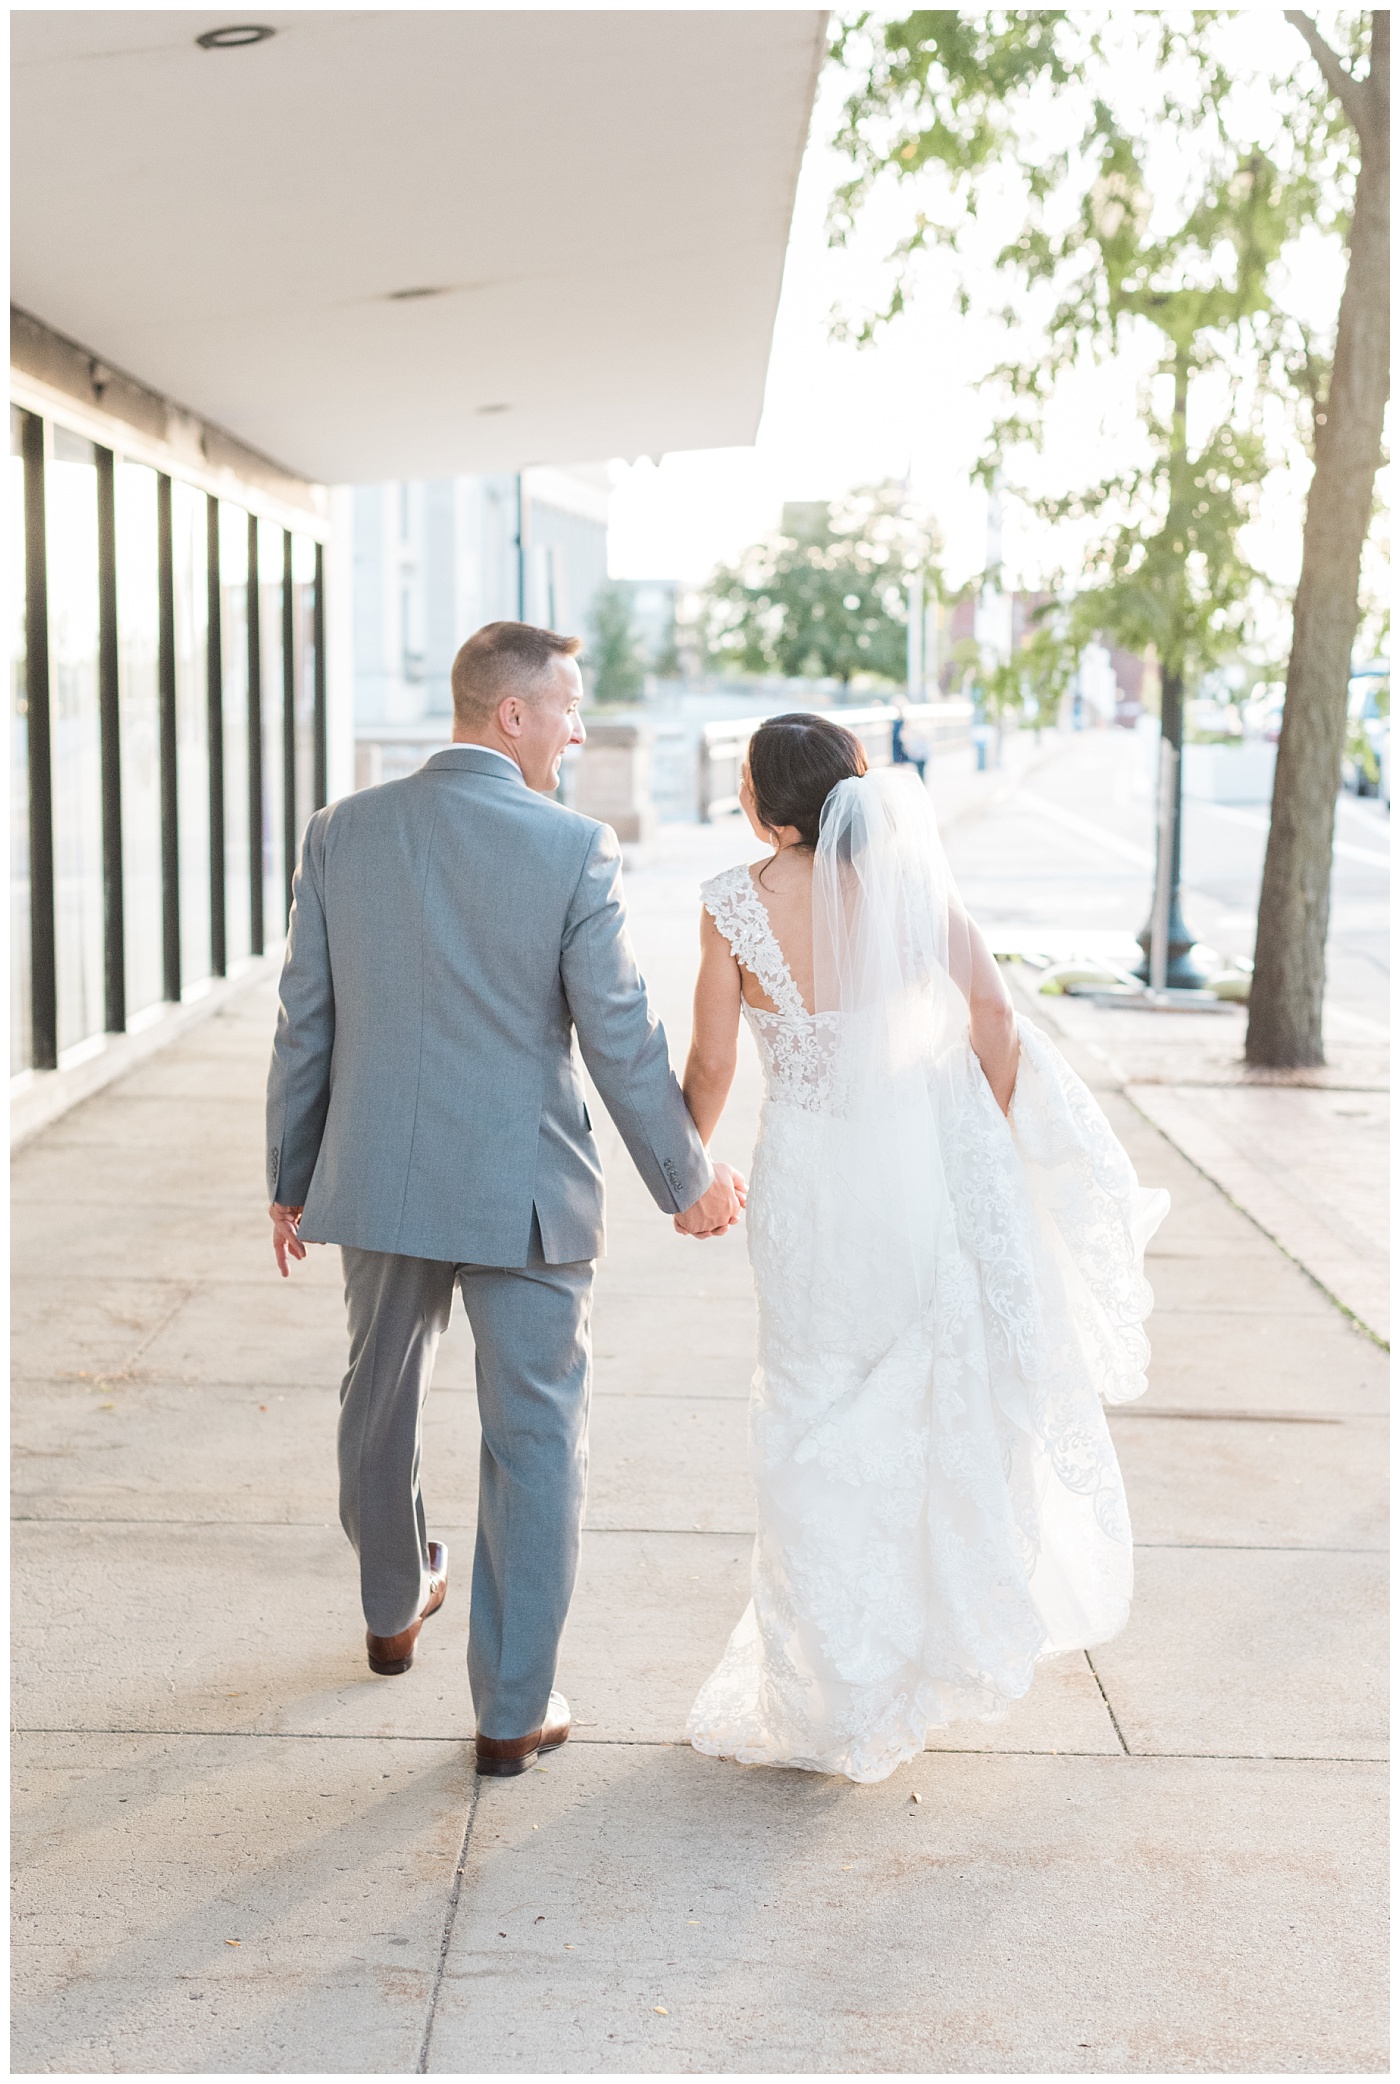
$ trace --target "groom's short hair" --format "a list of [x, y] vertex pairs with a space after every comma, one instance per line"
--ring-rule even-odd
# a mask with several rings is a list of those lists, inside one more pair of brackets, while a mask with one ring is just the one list
[[480, 727], [490, 722], [501, 702], [512, 694], [528, 701], [536, 693], [557, 658], [577, 655], [583, 640], [520, 622], [498, 621], [482, 626], [459, 650], [452, 666], [451, 679], [455, 722], [460, 726]]

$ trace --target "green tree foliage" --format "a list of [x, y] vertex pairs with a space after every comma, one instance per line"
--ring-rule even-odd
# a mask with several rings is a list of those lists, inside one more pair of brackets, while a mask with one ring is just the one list
[[953, 648], [952, 659], [955, 676], [961, 673], [960, 686], [998, 726], [1010, 719], [1023, 719], [1038, 729], [1053, 724], [1072, 685], [1084, 642], [1074, 622], [1074, 603], [1053, 600], [1035, 613], [1021, 641], [1006, 660], [990, 660], [973, 640], [964, 640]]
[[711, 658], [724, 669], [794, 678], [835, 678], [847, 686], [857, 675], [901, 683], [907, 671], [907, 583], [918, 575], [930, 589], [937, 589], [937, 539], [931, 522], [912, 508], [903, 486], [887, 484], [852, 493], [840, 501], [787, 506], [780, 531], [751, 548], [734, 567], [720, 567], [707, 590], [707, 643]]
[[[1031, 352], [989, 374], [1004, 400], [982, 466], [1005, 477], [1018, 452], [1040, 446], [1059, 377], [1117, 352], [1127, 332], [1156, 334], [1172, 404], [1158, 411], [1146, 386], [1140, 418], [1151, 460], [1110, 479], [1032, 502], [1043, 518], [1096, 523], [1078, 608], [1064, 634], [1081, 645], [1100, 632], [1135, 648], [1155, 645], [1169, 690], [1234, 648], [1259, 581], [1239, 545], [1272, 462], [1260, 421], [1263, 394], [1279, 380], [1317, 380], [1317, 347], [1278, 311], [1270, 277], [1287, 241], [1319, 214], [1324, 134], [1309, 114], [1312, 154], [1290, 149], [1286, 166], [1232, 128], [1234, 83], [1216, 56], [1212, 15], [1130, 17], [1129, 35], [1153, 34], [1164, 93], [1149, 117], [1134, 129], [1113, 78], [1117, 53], [1107, 31], [1081, 13], [1001, 11], [975, 15], [921, 10], [877, 32], [841, 138], [859, 170], [835, 200], [833, 223], [838, 239], [881, 175], [936, 190], [898, 250], [900, 269], [887, 307], [864, 322], [865, 338], [904, 307], [912, 257], [935, 244], [956, 248], [992, 169], [1020, 187], [1024, 224], [996, 256], [996, 272], [1021, 290], [1021, 304], [1001, 313], [1009, 328], [1026, 332], [1025, 313], [1043, 311]], [[1225, 416], [1187, 444], [1199, 375], [1237, 365], [1243, 352], [1256, 381], [1227, 397]], [[1154, 195], [1145, 170], [1165, 128], [1176, 146], [1173, 191]], [[1077, 136], [1046, 120], [1050, 92], [1077, 125]]]
[[[1316, 459], [1256, 960], [1256, 1002], [1267, 991], [1288, 1016], [1251, 1009], [1251, 1061], [1320, 1062], [1320, 1008], [1331, 825], [1360, 558], [1369, 515], [1384, 394], [1386, 175], [1388, 168], [1388, 13], [1338, 17], [1340, 55], [1305, 14], [1287, 14], [1315, 60], [1266, 79], [1239, 38], [1242, 14], [998, 10], [975, 14], [923, 10], [878, 27], [865, 15], [839, 38], [840, 55], [860, 68], [841, 139], [857, 171], [833, 202], [833, 237], [839, 242], [877, 183], [917, 184], [918, 208], [898, 250], [891, 298], [857, 330], [866, 339], [904, 307], [918, 254], [938, 246], [960, 253], [986, 196], [1020, 196], [1022, 227], [996, 254], [991, 272], [1020, 292], [1002, 316], [1022, 350], [992, 375], [1004, 402], [982, 465], [988, 477], [1040, 443], [1059, 379], [1154, 337], [1171, 407], [1155, 410], [1145, 385], [1141, 420], [1150, 462], [1036, 505], [1042, 516], [1097, 526], [1062, 635], [1071, 647], [1100, 632], [1139, 648], [1152, 642], [1161, 662], [1163, 735], [1180, 745], [1185, 686], [1239, 646], [1262, 588], [1240, 545], [1271, 466], [1268, 405], [1284, 397]], [[1281, 262], [1291, 241], [1309, 227], [1348, 232], [1352, 253], [1333, 374], [1323, 349], [1285, 308]], [[1153, 63], [1153, 92], [1134, 99], [1131, 82], [1144, 44]], [[1316, 662], [1301, 668], [1314, 623]], [[1214, 397], [1214, 424], [1198, 424]]]
[[643, 695], [644, 669], [634, 625], [630, 592], [624, 583], [609, 580], [597, 591], [590, 617], [590, 640], [586, 656], [592, 700], [600, 705], [636, 702]]

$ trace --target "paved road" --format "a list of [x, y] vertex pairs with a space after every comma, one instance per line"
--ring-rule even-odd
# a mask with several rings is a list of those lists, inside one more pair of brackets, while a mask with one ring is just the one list
[[[685, 1245], [658, 1219], [610, 1142], [611, 1252], [599, 1282], [590, 1536], [562, 1671], [578, 1734], [545, 1771], [475, 1787], [464, 1657], [475, 1452], [470, 1346], [459, 1318], [446, 1341], [426, 1421], [430, 1523], [452, 1545], [454, 1589], [409, 1676], [378, 1681], [364, 1669], [352, 1563], [334, 1519], [333, 1425], [343, 1337], [335, 1258], [319, 1252], [294, 1285], [271, 1278], [259, 1202], [259, 1099], [272, 1006], [259, 990], [27, 1146], [15, 1162], [15, 2069], [232, 2072], [1383, 2071], [1383, 1353], [1132, 1105], [1082, 1038], [1065, 1038], [1151, 1183], [1170, 1187], [1175, 1209], [1153, 1252], [1155, 1358], [1148, 1398], [1113, 1418], [1139, 1540], [1139, 1590], [1130, 1629], [1099, 1653], [1052, 1663], [1005, 1724], [956, 1732], [874, 1789], [699, 1759], [680, 1741], [685, 1710], [743, 1605], [751, 1504], [742, 1457], [753, 1313], [742, 1240]], [[743, 854], [735, 826], [668, 837], [662, 861], [632, 879], [635, 937], [678, 1047], [684, 1032], [699, 875]], [[960, 789], [952, 852], [979, 904], [1023, 821], [983, 787]], [[749, 1054], [718, 1142], [741, 1160], [753, 1135], [757, 1072]], [[1078, 754], [1028, 779], [1085, 818], [1107, 818], [1099, 796], [1075, 796]], [[1046, 841], [1038, 873], [1092, 894], [1105, 854], [1075, 862]], [[1125, 873], [1105, 922], [1138, 907]]]
[[[963, 828], [951, 843], [969, 903], [990, 919], [1136, 935], [1149, 913], [1155, 852], [1153, 795], [1148, 764], [1155, 750], [1134, 735], [1113, 730], [1079, 734], [1046, 734], [1039, 753], [1022, 744], [1010, 775], [1016, 786], [1014, 809], [986, 820], [977, 831]], [[1343, 794], [1338, 798], [1328, 967], [1329, 1003], [1347, 1036], [1389, 1031], [1389, 820], [1382, 805]], [[1215, 804], [1186, 799], [1183, 828], [1183, 908], [1189, 926], [1202, 942], [1228, 956], [1251, 954], [1268, 821], [1267, 806]]]

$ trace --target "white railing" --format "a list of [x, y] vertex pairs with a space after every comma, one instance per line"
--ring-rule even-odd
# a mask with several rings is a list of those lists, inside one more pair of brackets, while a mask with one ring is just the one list
[[355, 786], [357, 790], [404, 777], [416, 771], [430, 757], [450, 744], [452, 737], [452, 718], [445, 716], [404, 723], [357, 724], [355, 728]]
[[[586, 720], [598, 728], [595, 755], [606, 762], [610, 729], [620, 723], [644, 729], [650, 749], [650, 800], [663, 822], [710, 820], [738, 810], [739, 777], [750, 737], [765, 719], [761, 714], [698, 725], [664, 717], [652, 720], [632, 714], [616, 719], [594, 712]], [[356, 728], [355, 784], [358, 789], [405, 777], [451, 741], [451, 719], [445, 717], [400, 723], [359, 724]], [[908, 706], [904, 714], [932, 756], [970, 741], [973, 716], [971, 701], [953, 699]], [[890, 703], [865, 706], [823, 710], [860, 739], [871, 766], [891, 764], [894, 725], [899, 713]], [[560, 800], [571, 805], [578, 800], [581, 760], [572, 748], [561, 773]]]
[[[701, 823], [738, 810], [740, 774], [749, 739], [765, 718], [758, 716], [704, 725], [699, 738], [695, 811]], [[965, 699], [952, 699], [929, 704], [909, 705], [904, 713], [908, 723], [916, 727], [931, 755], [970, 741], [974, 705]], [[893, 729], [900, 712], [887, 703], [861, 708], [839, 708], [824, 712], [859, 738], [870, 766], [891, 765], [893, 754]]]

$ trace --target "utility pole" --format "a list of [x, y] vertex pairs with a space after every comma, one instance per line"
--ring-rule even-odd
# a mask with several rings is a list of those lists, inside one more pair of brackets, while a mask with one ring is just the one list
[[[974, 697], [973, 740], [979, 772], [988, 765], [992, 733], [986, 721], [985, 681], [989, 668], [1006, 664], [1010, 656], [1008, 620], [1002, 586], [1002, 499], [1000, 472], [993, 477], [988, 493], [986, 532], [986, 560], [983, 584], [975, 609], [974, 632], [981, 660]], [[1000, 754], [1000, 722], [998, 717], [996, 755]]]
[[916, 573], [907, 581], [908, 611], [907, 638], [907, 691], [909, 702], [917, 704], [924, 700], [924, 588], [922, 574]]
[[516, 501], [517, 505], [515, 542], [516, 558], [517, 619], [523, 623], [526, 619], [526, 573], [527, 519], [526, 496], [522, 471], [516, 474]]

